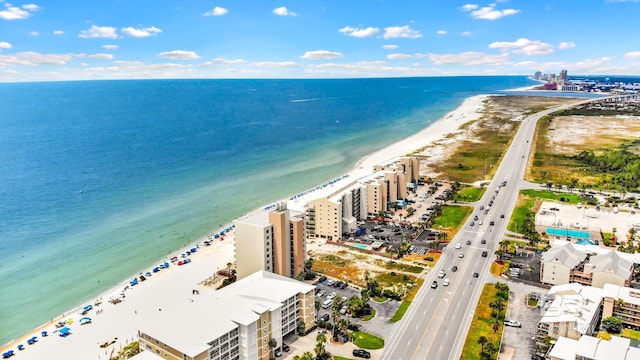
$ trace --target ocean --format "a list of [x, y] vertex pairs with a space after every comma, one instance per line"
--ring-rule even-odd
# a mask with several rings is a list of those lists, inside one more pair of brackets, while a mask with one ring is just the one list
[[0, 83], [0, 305], [0, 344], [4, 344], [121, 283], [175, 251], [224, 226], [243, 214], [346, 173], [360, 158], [424, 128], [458, 106], [466, 97], [537, 84], [523, 76], [455, 77], [309, 80], [157, 80]]

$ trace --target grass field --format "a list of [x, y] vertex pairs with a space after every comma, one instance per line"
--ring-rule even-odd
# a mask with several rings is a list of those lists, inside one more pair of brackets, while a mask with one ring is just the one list
[[403, 301], [399, 308], [397, 310], [395, 314], [391, 317], [390, 322], [396, 322], [400, 320], [401, 320], [411, 304], [411, 301]]
[[576, 204], [582, 201], [579, 194], [566, 193], [562, 192], [561, 193], [557, 193], [553, 191], [545, 190], [533, 190], [529, 189], [527, 190], [521, 190], [520, 193], [534, 198], [538, 198], [557, 201], [561, 201], [567, 202], [572, 204]]
[[445, 229], [458, 229], [460, 225], [472, 211], [473, 209], [469, 207], [453, 205], [449, 205], [443, 208], [442, 214], [435, 219], [434, 228]]
[[526, 217], [527, 212], [532, 211], [535, 204], [535, 199], [529, 196], [525, 195], [521, 192], [519, 196], [513, 213], [511, 217], [507, 228], [511, 231], [518, 232], [518, 229], [522, 229], [522, 225]]
[[458, 190], [458, 192], [456, 195], [455, 200], [459, 201], [474, 202], [480, 200], [486, 189], [478, 187], [472, 187], [464, 187]]
[[353, 343], [357, 346], [364, 349], [374, 350], [382, 348], [384, 345], [384, 339], [368, 333], [360, 331], [354, 331], [353, 334]]

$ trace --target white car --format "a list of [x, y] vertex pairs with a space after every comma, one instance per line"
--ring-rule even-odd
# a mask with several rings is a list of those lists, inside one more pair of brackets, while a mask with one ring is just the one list
[[456, 250], [457, 249], [461, 249], [461, 243], [460, 245], [459, 243], [455, 245]]
[[449, 278], [445, 278], [447, 279], [444, 279], [443, 284], [443, 286], [448, 286], [449, 284]]
[[441, 270], [438, 275], [439, 278], [444, 278], [445, 274], [446, 274], [444, 270]]
[[515, 320], [506, 320], [504, 323], [505, 326], [508, 326], [520, 328], [522, 326], [521, 323]]
[[334, 292], [331, 292], [327, 297], [328, 300], [332, 300], [338, 295]]
[[463, 258], [464, 256], [464, 254], [462, 253], [460, 253], [458, 254], [459, 258]]

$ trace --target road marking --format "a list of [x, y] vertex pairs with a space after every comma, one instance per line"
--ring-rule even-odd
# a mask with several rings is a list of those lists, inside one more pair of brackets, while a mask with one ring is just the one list
[[449, 332], [449, 329], [447, 329], [445, 333], [446, 336]]
[[448, 302], [449, 301], [448, 298], [443, 298], [443, 301]]
[[420, 324], [417, 324], [416, 326], [416, 330], [419, 328]]
[[410, 345], [411, 344], [411, 340], [410, 339], [407, 343], [407, 345]]
[[441, 345], [439, 349], [439, 352], [442, 352], [443, 346]]

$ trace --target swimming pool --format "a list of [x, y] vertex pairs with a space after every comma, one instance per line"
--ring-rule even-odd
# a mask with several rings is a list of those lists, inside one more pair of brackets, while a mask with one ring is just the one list
[[586, 239], [590, 239], [590, 233], [585, 231], [580, 231], [576, 230], [566, 229], [551, 228], [548, 227], [545, 232], [549, 235], [579, 238]]
[[595, 243], [594, 242], [590, 240], [581, 239], [575, 242], [577, 243], [575, 244], [580, 245], [595, 245]]
[[362, 249], [367, 249], [367, 245], [363, 244], [351, 244], [351, 246], [356, 247]]

